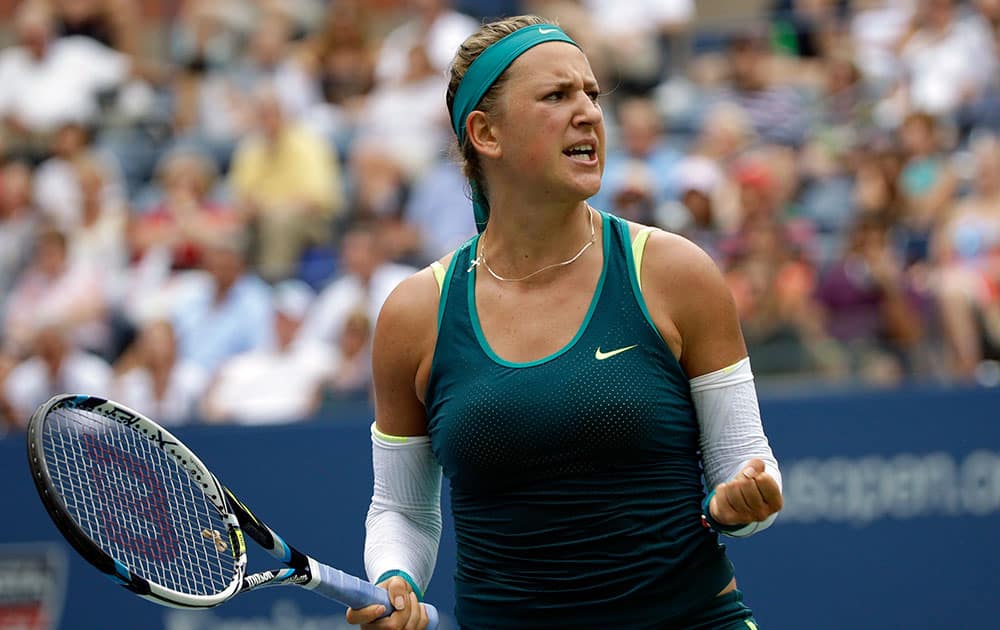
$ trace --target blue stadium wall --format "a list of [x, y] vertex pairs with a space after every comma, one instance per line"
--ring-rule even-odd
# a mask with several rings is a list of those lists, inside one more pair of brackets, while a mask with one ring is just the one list
[[[755, 538], [726, 542], [741, 586], [763, 629], [999, 628], [995, 600], [1000, 588], [1000, 390], [913, 389], [901, 391], [770, 397], [761, 401], [767, 429], [784, 474], [787, 508], [774, 527]], [[346, 628], [340, 608], [297, 588], [277, 588], [251, 594], [210, 611], [192, 612], [161, 608], [129, 595], [74, 556], [42, 510], [27, 472], [23, 439], [0, 440], [3, 516], [0, 520], [0, 624], [25, 612], [25, 600], [40, 599], [62, 629], [163, 628], [170, 630], [244, 630]], [[370, 491], [369, 418], [357, 410], [350, 417], [293, 426], [256, 428], [193, 427], [177, 431], [254, 510], [293, 544], [334, 565], [361, 575], [363, 523]], [[454, 542], [448, 521], [429, 598], [446, 612], [453, 604]], [[270, 562], [251, 556], [251, 568], [265, 568]]]

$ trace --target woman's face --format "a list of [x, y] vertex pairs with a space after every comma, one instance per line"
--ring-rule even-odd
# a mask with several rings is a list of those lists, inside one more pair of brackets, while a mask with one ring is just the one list
[[531, 186], [548, 197], [586, 199], [599, 191], [605, 158], [605, 132], [601, 108], [597, 103], [599, 87], [586, 56], [575, 46], [561, 42], [547, 42], [530, 49], [511, 65], [500, 103], [500, 111], [492, 122], [501, 152], [500, 159], [509, 172], [515, 172], [518, 182]]

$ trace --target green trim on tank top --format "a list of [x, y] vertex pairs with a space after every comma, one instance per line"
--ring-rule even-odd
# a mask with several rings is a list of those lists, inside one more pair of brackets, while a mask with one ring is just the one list
[[[478, 266], [470, 273], [467, 285], [468, 305], [470, 322], [483, 352], [496, 363], [503, 366], [513, 368], [525, 368], [540, 365], [555, 359], [567, 352], [576, 344], [583, 335], [599, 303], [607, 273], [611, 239], [609, 234], [610, 218], [606, 213], [599, 211], [602, 218], [602, 247], [603, 257], [601, 273], [589, 307], [584, 319], [573, 338], [562, 348], [547, 356], [534, 361], [521, 363], [508, 361], [500, 357], [493, 350], [485, 337], [480, 324], [475, 297], [475, 283]], [[475, 252], [477, 242], [473, 242], [471, 252]], [[478, 242], [478, 234], [474, 239]]]

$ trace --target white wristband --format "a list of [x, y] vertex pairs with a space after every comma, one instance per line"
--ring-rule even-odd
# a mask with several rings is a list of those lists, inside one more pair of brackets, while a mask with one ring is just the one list
[[365, 567], [369, 580], [374, 581], [389, 572], [404, 572], [415, 582], [421, 596], [429, 583], [435, 567], [442, 524], [440, 504], [441, 470], [433, 456], [428, 436], [396, 437], [380, 433], [373, 422], [372, 429], [374, 483], [372, 500], [366, 520]]
[[[758, 402], [749, 360], [748, 356], [734, 365], [691, 379], [691, 392], [701, 431], [700, 444], [706, 481], [710, 489], [734, 478], [755, 458], [764, 462], [766, 472], [774, 478], [780, 490], [782, 483], [780, 470], [763, 430]], [[741, 529], [725, 533], [730, 536], [745, 537], [766, 529], [777, 518], [775, 513], [763, 521], [751, 523]]]

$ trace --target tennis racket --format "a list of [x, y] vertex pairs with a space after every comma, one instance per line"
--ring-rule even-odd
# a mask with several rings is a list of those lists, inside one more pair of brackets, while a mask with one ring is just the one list
[[[28, 457], [32, 476], [44, 506], [66, 540], [92, 565], [129, 591], [158, 604], [181, 608], [205, 608], [217, 606], [238, 594], [260, 588], [291, 584], [306, 588], [354, 609], [381, 603], [389, 615], [393, 609], [386, 590], [321, 563], [292, 547], [260, 520], [177, 438], [141, 413], [100, 397], [65, 394], [55, 396], [35, 411], [28, 424]], [[287, 567], [247, 575], [247, 552], [244, 533]], [[431, 628], [437, 628], [438, 614], [432, 606], [425, 604]]]

